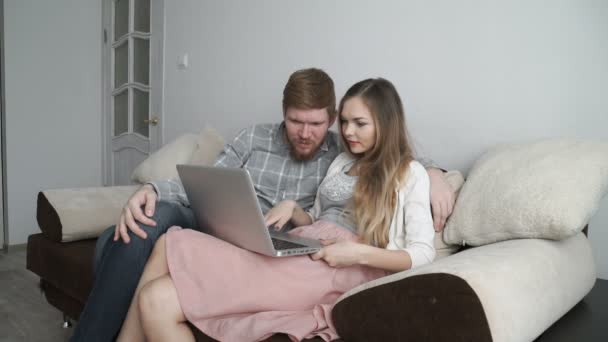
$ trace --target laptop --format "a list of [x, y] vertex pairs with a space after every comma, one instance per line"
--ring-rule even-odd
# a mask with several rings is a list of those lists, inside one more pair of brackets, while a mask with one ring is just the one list
[[194, 165], [177, 165], [177, 169], [191, 207], [200, 227], [207, 233], [241, 248], [269, 256], [280, 257], [308, 254], [316, 252], [322, 247], [319, 241], [295, 236], [284, 232], [278, 232], [266, 226], [263, 214], [258, 202], [254, 187], [248, 172], [242, 168], [225, 168]]

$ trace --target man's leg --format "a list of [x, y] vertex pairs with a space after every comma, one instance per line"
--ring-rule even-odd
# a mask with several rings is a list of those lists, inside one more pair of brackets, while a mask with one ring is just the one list
[[114, 227], [109, 228], [113, 231], [108, 238], [108, 230], [102, 235], [97, 247], [103, 249], [96, 252], [95, 277], [93, 288], [70, 341], [113, 341], [118, 333], [127, 313], [132, 297], [142, 273], [147, 260], [157, 239], [171, 226], [178, 225], [183, 227], [196, 228], [196, 223], [192, 210], [176, 203], [158, 202], [153, 218], [158, 225], [154, 227], [139, 224], [141, 228], [146, 231], [148, 238], [142, 239], [129, 231], [131, 241], [127, 245], [121, 240], [115, 242], [112, 240]]

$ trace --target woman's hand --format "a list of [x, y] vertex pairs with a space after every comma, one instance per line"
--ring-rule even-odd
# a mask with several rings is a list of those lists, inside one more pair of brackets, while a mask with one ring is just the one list
[[274, 207], [267, 212], [265, 216], [265, 222], [266, 226], [273, 226], [275, 230], [280, 230], [292, 217], [294, 213], [294, 209], [296, 208], [297, 204], [294, 200], [285, 200], [280, 202]]
[[339, 241], [335, 240], [321, 240], [321, 242], [324, 247], [319, 251], [311, 255], [312, 260], [318, 260], [322, 259], [324, 261], [330, 266], [340, 268], [360, 264], [360, 257], [365, 248], [369, 246], [357, 242], [346, 240]]

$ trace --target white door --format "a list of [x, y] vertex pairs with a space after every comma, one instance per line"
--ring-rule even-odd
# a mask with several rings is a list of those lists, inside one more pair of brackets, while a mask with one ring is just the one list
[[103, 56], [104, 100], [104, 180], [104, 185], [122, 185], [131, 184], [130, 176], [135, 167], [162, 144], [161, 128], [162, 122], [162, 96], [163, 18], [164, 4], [162, 0], [104, 0]]
[[8, 232], [4, 230], [9, 228], [5, 224], [6, 218], [4, 214], [4, 193], [3, 189], [6, 183], [4, 177], [4, 163], [5, 149], [3, 143], [5, 139], [5, 108], [4, 99], [5, 95], [4, 86], [5, 88], [4, 79], [5, 70], [4, 72], [4, 3], [0, 0], [0, 244], [5, 251], [7, 250], [8, 242]]

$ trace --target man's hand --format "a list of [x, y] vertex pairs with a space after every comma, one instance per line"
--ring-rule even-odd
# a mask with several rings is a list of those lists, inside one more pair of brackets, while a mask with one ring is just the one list
[[320, 240], [322, 245], [324, 246], [321, 250], [311, 255], [312, 260], [323, 260], [331, 267], [338, 267], [336, 268], [346, 267], [359, 264], [361, 249], [365, 247], [363, 244], [347, 240], [339, 241], [335, 240]]
[[267, 212], [264, 218], [266, 226], [273, 226], [275, 230], [280, 230], [292, 217], [297, 204], [294, 200], [285, 200], [280, 202], [274, 207]]
[[433, 217], [434, 228], [438, 232], [443, 230], [447, 219], [452, 213], [455, 201], [455, 192], [445, 178], [443, 171], [435, 168], [426, 169], [430, 179], [430, 198]]
[[[127, 202], [122, 211], [117, 225], [116, 226], [114, 236], [114, 241], [118, 241], [120, 237], [126, 243], [130, 242], [128, 231], [129, 229], [138, 236], [144, 239], [147, 238], [146, 232], [139, 227], [138, 222], [151, 226], [156, 226], [156, 222], [150, 218], [154, 214], [157, 197], [157, 195], [152, 185], [146, 184], [136, 191]], [[142, 209], [143, 205], [145, 209], [145, 215]]]

